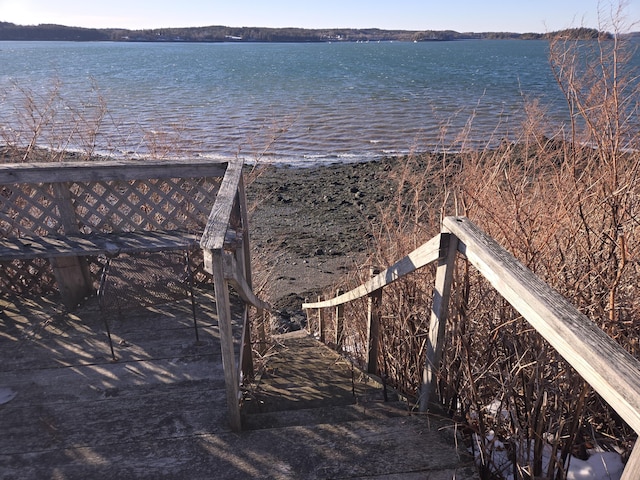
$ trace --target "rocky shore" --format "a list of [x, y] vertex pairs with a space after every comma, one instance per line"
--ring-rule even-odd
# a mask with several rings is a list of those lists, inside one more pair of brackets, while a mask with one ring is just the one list
[[365, 267], [370, 245], [370, 224], [376, 221], [380, 206], [389, 199], [392, 187], [386, 175], [395, 159], [384, 159], [365, 163], [337, 164], [308, 168], [263, 166], [256, 175], [247, 171], [247, 196], [249, 205], [253, 261], [256, 274], [254, 286], [264, 285], [263, 294], [286, 315], [298, 315], [301, 303], [307, 298], [316, 299], [319, 293], [337, 283], [348, 271]]

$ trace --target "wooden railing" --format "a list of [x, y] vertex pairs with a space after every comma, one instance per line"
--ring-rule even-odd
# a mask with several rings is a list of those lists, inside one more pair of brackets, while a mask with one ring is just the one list
[[[241, 395], [240, 387], [243, 377], [252, 376], [253, 372], [251, 337], [248, 309], [248, 305], [254, 306], [258, 311], [259, 316], [266, 310], [270, 310], [270, 306], [256, 297], [252, 290], [251, 283], [252, 279], [249, 244], [249, 227], [241, 161], [230, 165], [224, 176], [200, 243], [204, 256], [205, 270], [213, 275], [216, 302], [219, 320], [221, 346], [230, 424], [235, 431], [241, 431], [240, 399]], [[228, 284], [231, 284], [245, 302], [242, 337], [239, 362], [235, 358], [231, 318], [231, 305], [229, 297]], [[226, 239], [227, 231], [231, 225], [242, 233], [236, 238], [234, 248], [228, 249]], [[260, 343], [265, 343], [265, 338], [259, 338]], [[265, 332], [261, 328], [259, 333]]]
[[[71, 309], [94, 290], [100, 271], [94, 260], [99, 254], [114, 255], [199, 247], [203, 250], [204, 268], [213, 278], [218, 315], [230, 424], [235, 431], [241, 428], [239, 399], [241, 380], [253, 372], [248, 315], [248, 304], [262, 311], [270, 307], [256, 297], [251, 288], [251, 265], [249, 253], [249, 230], [241, 161], [222, 162], [184, 159], [167, 161], [112, 161], [6, 164], [0, 164], [0, 285], [19, 295], [23, 291], [44, 293], [56, 288], [65, 304]], [[245, 302], [242, 342], [237, 361], [235, 355], [228, 287], [230, 283]]]
[[[426, 360], [424, 365], [419, 405], [420, 411], [427, 411], [430, 398], [436, 391], [436, 373], [440, 365], [455, 261], [458, 254], [464, 256], [489, 282], [560, 354], [627, 423], [636, 433], [640, 434], [640, 363], [558, 293], [541, 280], [469, 220], [462, 217], [446, 217], [440, 234], [401, 260], [353, 290], [326, 301], [302, 304], [306, 310], [320, 309], [332, 307], [338, 310], [346, 303], [369, 295], [371, 306], [375, 304], [383, 288], [402, 277], [433, 262], [437, 262], [437, 267], [429, 329]], [[623, 474], [622, 480], [635, 479], [640, 471], [640, 442], [636, 442]], [[377, 313], [370, 307], [369, 316], [368, 351], [377, 349]], [[368, 355], [369, 360], [368, 371], [375, 371], [372, 355]], [[336, 332], [337, 347], [343, 334]]]

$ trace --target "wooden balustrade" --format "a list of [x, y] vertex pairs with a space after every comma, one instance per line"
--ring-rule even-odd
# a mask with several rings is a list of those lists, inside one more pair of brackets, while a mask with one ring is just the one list
[[[540, 279], [470, 221], [463, 217], [446, 217], [443, 222], [442, 233], [360, 286], [333, 299], [303, 304], [304, 309], [338, 308], [346, 303], [368, 295], [380, 295], [384, 287], [416, 270], [434, 262], [438, 261], [432, 303], [426, 359], [424, 367], [419, 405], [420, 411], [427, 411], [431, 397], [436, 393], [436, 374], [441, 362], [445, 329], [456, 256], [461, 255], [483, 275], [490, 283], [560, 354], [627, 423], [635, 432], [640, 434], [640, 363], [558, 293]], [[636, 442], [621, 480], [636, 479], [640, 461], [640, 442]], [[368, 371], [376, 371], [372, 351], [377, 348], [375, 326], [371, 312], [367, 337]], [[370, 297], [372, 306], [377, 301]]]
[[[226, 171], [206, 225], [200, 243], [204, 256], [205, 269], [214, 276], [215, 296], [218, 309], [222, 356], [225, 378], [227, 401], [232, 429], [241, 431], [241, 420], [240, 405], [241, 395], [240, 386], [244, 377], [253, 376], [253, 368], [248, 306], [252, 304], [257, 310], [260, 317], [264, 310], [270, 310], [270, 306], [255, 296], [251, 286], [251, 272], [249, 250], [249, 228], [242, 172], [242, 162], [231, 163]], [[240, 352], [240, 359], [236, 363], [231, 323], [231, 316], [228, 284], [232, 284], [245, 303], [243, 315], [243, 328]], [[227, 251], [225, 238], [227, 230], [234, 223], [241, 233], [233, 250]], [[264, 344], [264, 337], [259, 340]]]
[[[249, 326], [248, 305], [256, 306], [259, 315], [270, 306], [257, 298], [251, 287], [251, 266], [249, 252], [249, 230], [241, 161], [225, 162], [186, 159], [167, 161], [114, 161], [6, 164], [0, 165], [0, 258], [3, 266], [3, 281], [10, 289], [25, 283], [27, 291], [38, 282], [60, 292], [64, 303], [71, 308], [94, 290], [96, 268], [88, 268], [89, 259], [102, 255], [113, 256], [123, 254], [202, 247], [205, 269], [213, 278], [220, 331], [230, 424], [235, 431], [241, 428], [239, 401], [241, 378], [253, 375], [251, 340]], [[235, 359], [228, 287], [230, 283], [245, 302], [240, 360]]]

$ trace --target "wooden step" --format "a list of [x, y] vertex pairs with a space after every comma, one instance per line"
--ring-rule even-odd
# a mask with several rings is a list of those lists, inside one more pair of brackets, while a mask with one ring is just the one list
[[65, 448], [49, 448], [36, 451], [0, 455], [0, 470], [4, 478], [55, 478], [75, 479], [90, 478], [96, 480], [120, 478], [153, 479], [238, 479], [255, 478], [288, 480], [301, 479], [305, 480], [360, 478], [399, 479], [478, 480], [473, 463], [464, 446], [455, 442], [454, 430], [435, 422], [427, 422], [424, 418], [412, 416], [401, 419], [393, 418], [250, 431], [239, 434], [229, 432], [196, 434], [176, 431], [173, 435], [141, 438], [136, 436], [109, 444], [78, 445]]
[[476, 479], [473, 464], [452, 423], [438, 417], [409, 415], [404, 402], [384, 402], [382, 385], [361, 374], [332, 351], [311, 339], [280, 339], [259, 382], [273, 381], [268, 391], [249, 390], [246, 405], [259, 398], [263, 403], [252, 413], [245, 411], [246, 426], [254, 429], [235, 434], [229, 427], [222, 365], [215, 321], [203, 329], [204, 345], [193, 345], [188, 303], [148, 310], [143, 316], [127, 315], [114, 324], [130, 346], [122, 349], [121, 361], [92, 360], [99, 343], [100, 321], [97, 310], [78, 310], [67, 324], [48, 312], [47, 302], [29, 304], [5, 304], [0, 321], [0, 365], [11, 365], [0, 373], [0, 478], [34, 480], [43, 478], [92, 479], [134, 478], [139, 479], [301, 479], [354, 478], [387, 480], [414, 479]]
[[376, 402], [371, 403], [333, 406], [326, 406], [315, 408], [265, 412], [261, 413], [247, 413], [243, 414], [243, 429], [250, 430], [255, 430], [271, 428], [279, 428], [291, 426], [299, 426], [329, 423], [333, 424], [372, 419], [401, 418], [409, 415], [406, 403], [402, 402], [390, 402], [386, 403]]

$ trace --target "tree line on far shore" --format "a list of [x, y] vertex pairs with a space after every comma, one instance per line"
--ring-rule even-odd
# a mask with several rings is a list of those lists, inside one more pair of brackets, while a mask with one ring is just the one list
[[522, 33], [502, 32], [462, 33], [450, 30], [441, 31], [427, 30], [422, 31], [370, 29], [319, 29], [216, 26], [181, 28], [168, 28], [141, 30], [84, 28], [50, 24], [24, 26], [6, 22], [0, 22], [0, 40], [25, 41], [106, 41], [139, 42], [341, 42], [374, 41], [444, 41], [478, 39], [550, 39], [554, 38], [579, 39], [604, 39], [612, 38], [611, 34], [590, 28], [576, 28], [547, 33]]

